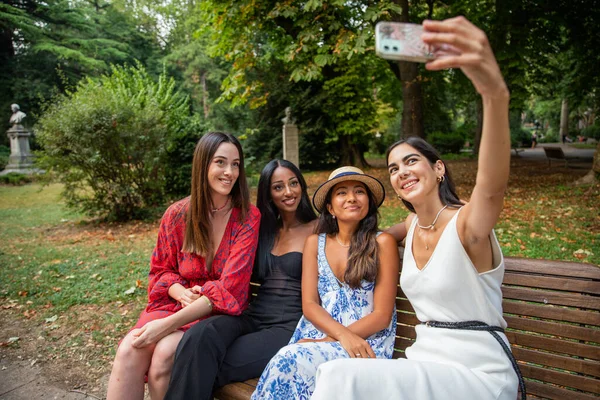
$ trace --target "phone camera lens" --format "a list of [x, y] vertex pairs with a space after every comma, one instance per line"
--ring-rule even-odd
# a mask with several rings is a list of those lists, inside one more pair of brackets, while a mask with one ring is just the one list
[[399, 50], [398, 47], [394, 46], [393, 49], [394, 51], [398, 51]]
[[385, 51], [386, 50], [389, 50], [389, 46], [384, 46]]

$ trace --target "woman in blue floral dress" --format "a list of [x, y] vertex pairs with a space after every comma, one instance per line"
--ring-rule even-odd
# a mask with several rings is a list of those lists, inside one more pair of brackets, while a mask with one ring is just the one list
[[384, 186], [376, 179], [353, 167], [342, 167], [332, 172], [327, 182], [319, 187], [313, 197], [313, 205], [321, 213], [317, 233], [307, 239], [304, 250], [302, 285], [303, 315], [288, 346], [284, 347], [272, 358], [260, 378], [252, 399], [309, 399], [314, 389], [317, 369], [322, 363], [341, 358], [392, 358], [396, 322], [395, 301], [399, 261], [396, 241], [388, 234], [378, 232], [378, 219], [377, 210], [385, 198]]

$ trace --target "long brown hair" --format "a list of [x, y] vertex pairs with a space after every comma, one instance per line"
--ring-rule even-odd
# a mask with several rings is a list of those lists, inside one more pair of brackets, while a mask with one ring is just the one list
[[[366, 185], [364, 185], [369, 199], [369, 207], [367, 215], [360, 222], [358, 228], [352, 235], [348, 252], [348, 258], [346, 270], [344, 274], [344, 280], [352, 289], [360, 288], [362, 280], [373, 282], [376, 279], [379, 265], [377, 236], [378, 228], [378, 217], [377, 202], [373, 194]], [[331, 203], [331, 199], [333, 190], [333, 186], [327, 194], [324, 207], [318, 222], [317, 232], [332, 235], [339, 232], [338, 224], [329, 211], [327, 205]]]
[[249, 198], [249, 192], [245, 173], [243, 153], [240, 142], [232, 134], [220, 132], [208, 132], [198, 142], [195, 149], [192, 166], [191, 197], [186, 219], [186, 228], [182, 251], [212, 258], [213, 244], [211, 240], [210, 210], [215, 207], [212, 203], [211, 192], [208, 180], [208, 169], [219, 146], [223, 143], [230, 143], [236, 146], [240, 156], [239, 176], [231, 191], [232, 206], [240, 209], [239, 221], [243, 221], [248, 213], [250, 205]]

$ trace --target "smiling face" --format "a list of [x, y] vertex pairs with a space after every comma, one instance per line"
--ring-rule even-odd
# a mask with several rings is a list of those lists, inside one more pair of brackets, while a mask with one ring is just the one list
[[369, 198], [366, 187], [362, 182], [349, 180], [338, 183], [331, 190], [331, 194], [330, 201], [327, 205], [328, 211], [340, 221], [350, 220], [355, 221], [359, 221], [367, 216], [369, 209]]
[[207, 176], [210, 189], [213, 196], [213, 202], [215, 195], [225, 196], [229, 195], [237, 180], [240, 172], [240, 156], [237, 147], [231, 143], [225, 142], [218, 147], [209, 165]]
[[391, 150], [388, 156], [388, 171], [390, 175], [390, 181], [396, 193], [403, 199], [411, 203], [423, 201], [430, 193], [435, 193], [436, 199], [438, 196], [438, 177], [444, 176], [445, 168], [441, 160], [436, 161], [433, 166], [427, 158], [413, 147], [406, 143], [402, 143]]
[[273, 172], [270, 183], [270, 195], [274, 205], [281, 212], [295, 212], [300, 202], [302, 194], [302, 189], [298, 178], [290, 169], [279, 166]]

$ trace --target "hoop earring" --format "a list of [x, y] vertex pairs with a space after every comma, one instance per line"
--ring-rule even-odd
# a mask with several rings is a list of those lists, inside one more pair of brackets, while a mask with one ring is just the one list
[[438, 183], [442, 183], [445, 179], [445, 176], [444, 175], [440, 177], [437, 177], [437, 181]]

